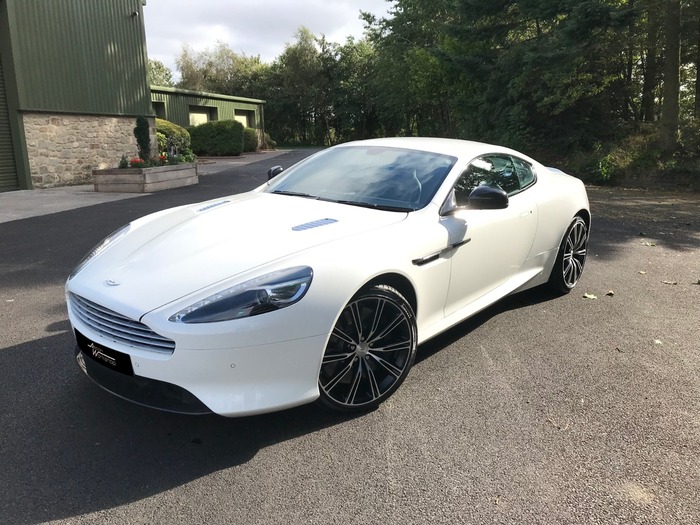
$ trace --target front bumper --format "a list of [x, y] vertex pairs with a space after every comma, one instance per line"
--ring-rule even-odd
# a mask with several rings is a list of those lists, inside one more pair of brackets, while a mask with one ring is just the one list
[[[85, 373], [102, 388], [118, 396], [142, 405], [173, 412], [192, 414], [212, 412], [229, 417], [252, 415], [282, 410], [314, 401], [319, 395], [317, 381], [320, 364], [327, 337], [323, 335], [254, 346], [206, 349], [178, 345], [172, 355], [151, 354], [106, 339], [83, 324], [68, 310], [81, 349], [77, 354], [78, 362]], [[120, 370], [92, 357], [93, 348], [88, 345], [101, 349], [109, 357], [127, 361], [126, 370]], [[198, 342], [206, 348], [206, 338], [199, 337]]]
[[102, 388], [115, 395], [132, 402], [149, 407], [171, 412], [195, 415], [211, 413], [210, 409], [195, 396], [186, 390], [176, 385], [162, 381], [131, 375], [116, 371], [96, 362], [83, 352], [80, 347], [76, 345], [76, 359], [79, 365], [86, 375]]

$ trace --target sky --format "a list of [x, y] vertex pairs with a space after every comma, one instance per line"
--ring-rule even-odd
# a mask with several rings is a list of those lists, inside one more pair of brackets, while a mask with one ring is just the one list
[[238, 0], [148, 0], [143, 9], [149, 58], [161, 61], [177, 76], [175, 60], [180, 54], [184, 43], [188, 44], [195, 52], [216, 46], [217, 41], [225, 42], [236, 53], [260, 57], [263, 62], [270, 63], [284, 51], [285, 44], [294, 42], [294, 35], [301, 26], [305, 26], [316, 36], [325, 35], [328, 41], [343, 43], [349, 35], [359, 39], [363, 34], [364, 24], [359, 17], [360, 11], [366, 11], [385, 18], [393, 3], [387, 0], [249, 0], [245, 2]]

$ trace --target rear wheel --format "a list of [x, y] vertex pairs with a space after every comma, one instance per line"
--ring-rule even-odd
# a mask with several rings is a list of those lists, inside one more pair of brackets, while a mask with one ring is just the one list
[[417, 340], [416, 320], [411, 306], [397, 290], [385, 285], [378, 285], [359, 292], [343, 309], [332, 332], [324, 354], [319, 376], [320, 403], [335, 410], [348, 412], [365, 410], [375, 407], [392, 395], [406, 377], [415, 359]]
[[553, 268], [550, 277], [548, 284], [553, 291], [564, 294], [569, 293], [575, 286], [581, 277], [587, 254], [588, 236], [588, 228], [583, 218], [576, 216], [569, 226], [563, 239]]

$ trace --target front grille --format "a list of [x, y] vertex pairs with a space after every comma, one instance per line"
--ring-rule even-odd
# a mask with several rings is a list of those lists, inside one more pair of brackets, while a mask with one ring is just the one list
[[70, 292], [69, 298], [72, 311], [81, 321], [93, 330], [108, 339], [128, 346], [137, 349], [167, 354], [172, 354], [175, 347], [175, 342], [156, 333], [143, 323], [133, 320]]

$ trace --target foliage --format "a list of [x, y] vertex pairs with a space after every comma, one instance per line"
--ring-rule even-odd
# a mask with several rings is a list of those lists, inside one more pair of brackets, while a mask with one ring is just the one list
[[261, 79], [269, 67], [262, 63], [259, 56], [248, 56], [244, 54], [237, 54], [223, 42], [218, 42], [212, 50], [208, 48], [201, 52], [194, 52], [189, 46], [184, 45], [181, 53], [175, 62], [181, 78], [177, 86], [181, 88], [230, 95], [257, 98], [260, 94]]
[[234, 120], [224, 120], [220, 121], [212, 121], [190, 128], [190, 133], [192, 140], [192, 149], [196, 155], [213, 156], [238, 156], [242, 154], [244, 142], [244, 127], [241, 123]]
[[148, 62], [148, 79], [149, 85], [168, 87], [174, 87], [174, 84], [171, 70], [161, 62], [157, 60], [149, 59]]
[[[645, 170], [667, 173], [700, 156], [700, 67], [700, 3], [688, 0], [393, 0], [390, 15], [382, 20], [364, 12], [365, 38], [336, 44], [301, 27], [279, 57], [269, 64], [232, 51], [224, 42], [197, 54], [185, 46], [177, 62], [181, 87], [266, 100], [265, 130], [285, 145], [329, 145], [345, 141], [380, 136], [412, 135], [458, 137], [502, 144], [526, 151], [548, 163], [574, 162], [591, 180], [611, 182]], [[667, 58], [679, 54], [679, 62]], [[260, 147], [270, 146], [267, 137]]]
[[253, 152], [257, 151], [258, 147], [258, 134], [257, 130], [252, 128], [246, 127], [244, 130], [244, 139], [243, 152]]
[[128, 168], [129, 166], [129, 160], [128, 156], [124, 154], [125, 155], [122, 155], [120, 160], [118, 166], [121, 169]]
[[158, 146], [158, 151], [160, 152], [164, 152], [168, 150], [168, 143], [167, 136], [161, 131], [157, 131], [156, 134]]
[[150, 127], [147, 118], [144, 116], [138, 116], [136, 119], [136, 125], [133, 132], [136, 139], [140, 158], [145, 159], [149, 159], [151, 155], [151, 144]]
[[[165, 147], [160, 151], [166, 151], [171, 154], [176, 155], [189, 149], [191, 144], [191, 140], [190, 133], [184, 128], [166, 120], [157, 118], [156, 121], [156, 126], [157, 134], [160, 133], [165, 136]], [[160, 147], [160, 140], [159, 142], [159, 149]]]

